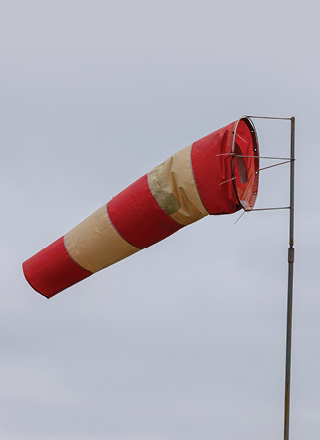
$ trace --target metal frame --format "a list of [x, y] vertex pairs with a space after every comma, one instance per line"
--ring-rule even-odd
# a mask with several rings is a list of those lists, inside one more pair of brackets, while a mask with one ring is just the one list
[[[284, 440], [289, 440], [289, 427], [290, 405], [291, 364], [292, 329], [292, 313], [293, 291], [293, 276], [294, 254], [294, 179], [295, 175], [294, 171], [295, 155], [295, 117], [288, 118], [276, 117], [250, 116], [246, 117], [253, 119], [289, 120], [291, 121], [290, 159], [287, 159], [285, 163], [290, 162], [290, 206], [286, 208], [290, 210], [289, 223], [289, 238], [288, 261], [288, 279], [287, 302], [287, 318], [286, 341], [286, 352], [285, 375], [285, 394], [284, 417]], [[253, 211], [276, 209], [287, 209], [285, 208], [264, 208], [260, 209], [253, 209]], [[285, 158], [277, 158], [281, 160]]]
[[[253, 206], [256, 200], [258, 191], [259, 170], [259, 160], [260, 156], [258, 136], [253, 122], [249, 116], [244, 115], [236, 121], [233, 131], [231, 150], [231, 158], [232, 156], [231, 165], [231, 179], [236, 197], [239, 205], [244, 211], [249, 211], [253, 208], [248, 209], [242, 202], [239, 197], [236, 185], [235, 168], [235, 158], [240, 157], [251, 157], [258, 160], [254, 160], [255, 173], [251, 176], [250, 181], [253, 176], [254, 180], [254, 190], [253, 195], [255, 196]], [[238, 125], [240, 121], [244, 121], [251, 133], [252, 140], [253, 144], [253, 152], [254, 156], [240, 156], [235, 153], [236, 137]]]

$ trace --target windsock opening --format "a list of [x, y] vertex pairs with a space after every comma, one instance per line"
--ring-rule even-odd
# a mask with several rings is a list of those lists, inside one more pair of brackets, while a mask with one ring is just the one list
[[233, 184], [237, 199], [240, 205], [244, 210], [248, 211], [253, 209], [257, 197], [259, 178], [259, 151], [257, 134], [253, 122], [247, 117], [242, 117], [236, 122], [233, 134], [231, 152], [232, 150], [232, 163], [231, 167]]

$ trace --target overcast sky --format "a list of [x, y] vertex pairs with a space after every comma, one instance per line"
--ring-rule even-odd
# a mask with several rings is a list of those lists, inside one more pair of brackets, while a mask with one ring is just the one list
[[[225, 440], [233, 439], [264, 440], [283, 438], [283, 424], [288, 228], [288, 211], [246, 213], [235, 226], [238, 215], [211, 216], [185, 228], [160, 243], [102, 271], [49, 300], [32, 290], [22, 275], [21, 262], [62, 235], [142, 175], [185, 146], [246, 114], [296, 117], [296, 255], [294, 285], [291, 440], [314, 440], [320, 433], [320, 368], [319, 197], [318, 193], [320, 68], [319, 53], [319, 7], [315, 1], [166, 1], [70, 1], [11, 1], [0, 7], [0, 28], [1, 202], [2, 206], [0, 304], [0, 439], [13, 440]], [[288, 206], [288, 169], [286, 165], [262, 173], [257, 207]], [[288, 156], [290, 122], [256, 121], [262, 154]]]

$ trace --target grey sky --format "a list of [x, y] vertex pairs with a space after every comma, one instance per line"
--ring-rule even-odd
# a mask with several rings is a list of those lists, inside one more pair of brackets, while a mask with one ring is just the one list
[[[181, 148], [245, 114], [297, 116], [296, 259], [294, 297], [291, 439], [314, 440], [320, 431], [320, 395], [319, 252], [317, 170], [320, 158], [318, 128], [320, 88], [319, 35], [319, 8], [315, 2], [253, 1], [235, 2], [183, 1], [10, 1], [0, 7], [0, 33], [1, 199], [2, 203], [0, 305], [0, 439], [15, 440], [189, 440], [229, 439], [264, 440], [282, 437], [283, 411], [288, 223], [288, 212], [247, 213], [234, 227], [238, 214], [206, 218], [163, 241], [97, 274], [48, 301], [31, 289], [22, 276], [21, 263], [28, 257], [54, 241], [128, 185]], [[262, 174], [257, 207], [288, 204], [288, 170], [286, 166]], [[287, 155], [289, 147], [289, 123], [256, 122], [262, 153]]]

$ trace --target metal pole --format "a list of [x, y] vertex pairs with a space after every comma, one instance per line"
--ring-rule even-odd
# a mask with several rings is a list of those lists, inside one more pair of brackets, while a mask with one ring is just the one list
[[289, 440], [289, 424], [290, 402], [290, 385], [291, 363], [292, 316], [292, 307], [293, 285], [293, 275], [294, 253], [294, 171], [295, 149], [295, 117], [291, 117], [291, 154], [290, 177], [290, 219], [289, 238], [288, 261], [288, 287], [287, 310], [287, 326], [286, 349], [286, 361], [285, 384], [285, 401], [284, 424], [284, 440]]

